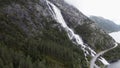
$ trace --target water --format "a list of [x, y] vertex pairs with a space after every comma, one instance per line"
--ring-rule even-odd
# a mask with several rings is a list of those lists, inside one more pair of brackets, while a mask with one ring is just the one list
[[120, 68], [120, 59], [119, 61], [111, 64], [106, 68]]
[[116, 42], [120, 43], [120, 31], [116, 32], [115, 32], [108, 34], [112, 37], [113, 37]]
[[[98, 58], [98, 60], [100, 60], [102, 62], [103, 60], [105, 60], [104, 58], [101, 57], [101, 59], [99, 59], [98, 57], [101, 55], [102, 55], [108, 51], [117, 47], [118, 45], [116, 42], [114, 47], [110, 48], [109, 49], [102, 51], [92, 58], [91, 62], [90, 62], [90, 68], [94, 68], [95, 67], [95, 68], [100, 68], [95, 64], [95, 62], [97, 59]], [[102, 61], [101, 60], [102, 59]], [[104, 62], [105, 62], [105, 61]]]
[[[95, 57], [97, 54], [95, 51], [86, 44], [85, 45], [82, 39], [79, 35], [74, 33], [74, 32], [70, 27], [69, 29], [69, 25], [68, 27], [63, 17], [59, 8], [58, 8], [52, 3], [46, 0], [46, 2], [50, 10], [52, 15], [56, 20], [64, 29], [67, 33], [69, 38], [72, 42], [78, 46], [81, 46], [82, 51], [83, 50], [85, 57], [85, 58], [88, 63], [87, 56]], [[109, 63], [102, 57], [99, 58], [99, 59], [104, 65], [108, 65]]]

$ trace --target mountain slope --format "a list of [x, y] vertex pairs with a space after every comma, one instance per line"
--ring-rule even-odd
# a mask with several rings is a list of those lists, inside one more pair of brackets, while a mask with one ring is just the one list
[[98, 24], [98, 26], [104, 30], [109, 33], [113, 32], [120, 31], [120, 26], [114, 23], [114, 22], [104, 18], [95, 16], [90, 16], [90, 19], [94, 21]]
[[[19, 1], [13, 0], [10, 1], [6, 0], [1, 0], [0, 19], [0, 68], [88, 68], [89, 64], [89, 63], [86, 62], [84, 54], [80, 47], [72, 43], [64, 29], [60, 26], [60, 24], [56, 21], [52, 15], [50, 10], [46, 2], [46, 0], [35, 0], [37, 1], [31, 0], [25, 0], [27, 1], [21, 0], [23, 1], [17, 0]], [[63, 17], [67, 23], [68, 26], [73, 29], [75, 33], [79, 34], [82, 38], [84, 43], [91, 47], [93, 49], [97, 52], [101, 51], [114, 46], [114, 42], [115, 42], [107, 33], [97, 27], [96, 24], [84, 15], [74, 7], [66, 3], [62, 0], [48, 0], [58, 7], [61, 11]], [[88, 60], [92, 58], [87, 56]]]
[[[70, 5], [69, 7], [67, 4], [60, 0], [56, 1], [58, 0], [49, 0], [52, 2], [58, 7], [61, 9], [61, 13], [62, 13], [65, 20], [68, 24], [68, 26], [70, 26], [75, 32], [76, 33], [80, 35], [81, 36], [82, 36], [83, 41], [91, 46], [92, 46], [97, 49], [100, 50], [98, 49], [102, 50], [101, 49], [101, 48], [97, 48], [98, 47], [102, 45], [103, 45], [106, 47], [108, 47], [108, 48], [113, 45], [114, 40], [108, 40], [113, 38], [111, 38], [111, 37], [106, 34], [108, 33], [106, 33], [101, 29], [98, 28], [94, 22], [89, 19], [89, 18], [84, 15], [79, 11], [75, 8]], [[102, 40], [106, 41], [104, 40], [108, 41], [104, 43], [104, 44], [100, 42], [104, 41]], [[105, 44], [109, 44], [111, 45], [104, 45]], [[99, 44], [99, 45], [97, 44], [98, 42]], [[104, 49], [106, 48], [102, 48], [102, 49]], [[109, 41], [110, 43], [107, 42]]]

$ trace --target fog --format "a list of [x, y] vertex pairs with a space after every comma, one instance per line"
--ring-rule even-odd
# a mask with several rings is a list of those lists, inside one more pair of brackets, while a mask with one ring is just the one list
[[81, 12], [88, 16], [90, 15], [101, 16], [107, 19], [109, 19], [113, 21], [117, 24], [120, 24], [120, 7], [119, 9], [120, 3], [119, 5], [120, 1], [120, 0], [65, 0], [65, 1], [79, 9], [81, 11], [83, 11]]

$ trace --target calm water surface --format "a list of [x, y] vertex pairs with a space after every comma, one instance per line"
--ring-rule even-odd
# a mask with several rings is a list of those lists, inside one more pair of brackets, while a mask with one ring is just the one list
[[120, 59], [119, 61], [111, 64], [106, 68], [120, 68]]

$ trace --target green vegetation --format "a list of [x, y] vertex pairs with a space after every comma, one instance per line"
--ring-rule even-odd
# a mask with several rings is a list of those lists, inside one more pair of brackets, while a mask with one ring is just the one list
[[[77, 34], [78, 34], [82, 37], [83, 41], [93, 48], [96, 52], [99, 52], [106, 49], [111, 47], [112, 45], [113, 47], [113, 42], [114, 42], [111, 37], [104, 32], [100, 29], [96, 27], [95, 23], [91, 23], [87, 24], [86, 23], [81, 26], [76, 27], [75, 29]], [[88, 20], [89, 22], [89, 19]]]
[[[87, 68], [89, 67], [89, 63], [86, 62], [85, 57], [82, 50], [81, 50], [79, 46], [74, 45], [68, 37], [66, 33], [59, 24], [57, 24], [56, 20], [55, 22], [51, 16], [47, 6], [46, 5], [43, 0], [0, 0], [0, 46], [0, 68]], [[81, 26], [82, 25], [77, 26], [74, 30], [75, 30], [77, 34], [81, 35], [85, 43], [89, 44], [89, 45], [97, 51], [101, 51], [102, 49], [109, 48], [108, 45], [110, 46], [111, 38], [106, 34], [104, 34], [98, 30], [91, 27], [91, 25], [93, 22], [89, 19], [88, 18], [83, 21], [84, 22], [86, 22]], [[89, 60], [90, 60], [91, 57], [88, 56]], [[105, 44], [109, 44], [107, 45], [105, 47]], [[91, 23], [86, 23], [89, 22]]]
[[104, 57], [110, 62], [115, 62], [120, 59], [120, 43], [115, 49], [111, 50], [108, 52], [104, 54]]
[[[20, 18], [14, 18], [15, 14], [12, 16], [1, 11], [0, 16], [0, 68], [88, 68], [84, 56], [83, 51], [78, 47], [72, 43], [69, 39], [67, 35], [63, 30], [58, 28], [57, 26], [55, 27], [53, 27], [54, 22], [55, 24], [57, 23], [46, 18], [42, 17], [42, 21], [44, 25], [42, 29], [40, 26], [41, 29], [37, 32], [36, 33], [32, 32], [31, 28], [28, 28], [31, 27], [27, 22], [28, 22], [26, 19], [23, 21], [22, 22], [25, 22], [20, 26], [19, 27], [18, 23], [21, 23], [21, 20], [23, 20], [23, 19], [19, 20], [18, 19]], [[28, 33], [25, 32], [25, 30], [21, 28], [23, 25], [28, 26], [25, 28]], [[34, 24], [36, 24], [33, 19]], [[13, 17], [14, 19], [14, 20], [12, 19]], [[27, 30], [26, 28], [27, 28], [29, 29]]]
[[[43, 29], [43, 34], [41, 36], [32, 38], [22, 38], [18, 36], [15, 36], [15, 35], [17, 32], [18, 31], [14, 31], [14, 37], [13, 38], [12, 34], [7, 34], [6, 30], [5, 33], [3, 33], [5, 36], [2, 36], [6, 38], [5, 39], [1, 39], [0, 46], [0, 68], [32, 68], [76, 68], [81, 67], [87, 68], [86, 65], [84, 65], [86, 63], [84, 57], [82, 56], [84, 56], [82, 51], [71, 43], [70, 39], [69, 41], [65, 33], [58, 32], [60, 31], [56, 29], [45, 29], [44, 31]], [[85, 63], [84, 64], [80, 64], [83, 63]], [[6, 33], [6, 35], [5, 34]]]

